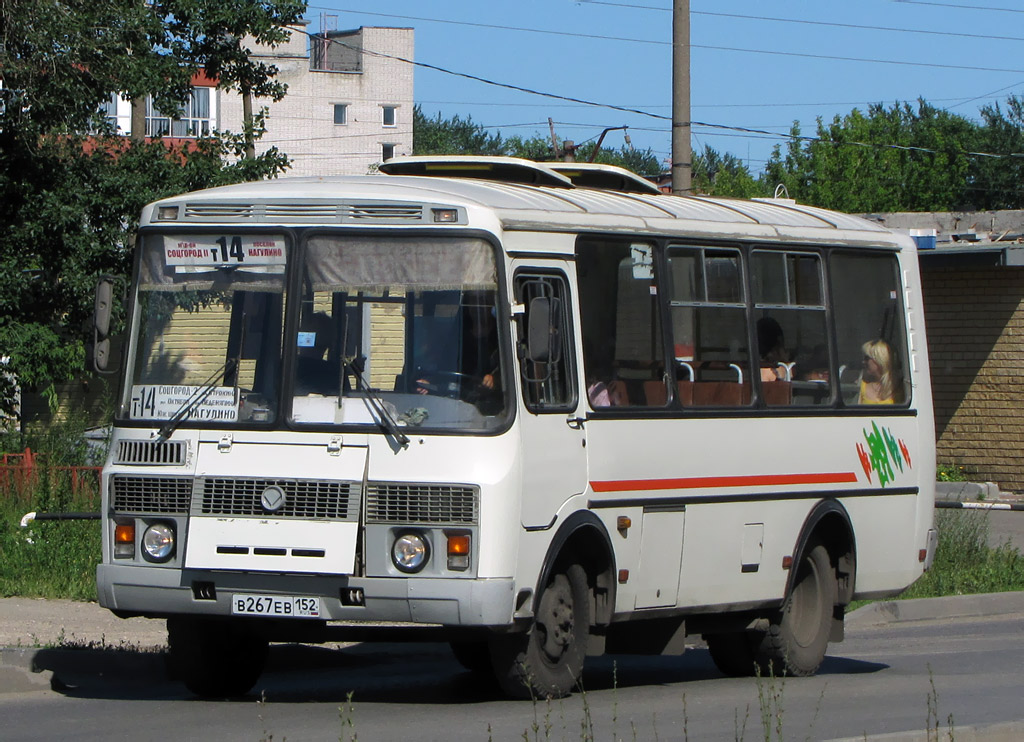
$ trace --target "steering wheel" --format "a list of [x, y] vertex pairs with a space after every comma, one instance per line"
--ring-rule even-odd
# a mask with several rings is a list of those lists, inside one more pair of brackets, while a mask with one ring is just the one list
[[418, 387], [426, 389], [428, 393], [435, 394], [455, 399], [459, 399], [463, 390], [467, 388], [473, 388], [481, 383], [475, 377], [461, 372], [444, 370], [418, 372], [415, 382]]

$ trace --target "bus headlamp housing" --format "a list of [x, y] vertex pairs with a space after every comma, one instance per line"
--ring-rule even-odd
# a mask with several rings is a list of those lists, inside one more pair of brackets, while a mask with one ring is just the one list
[[142, 548], [144, 557], [149, 561], [158, 562], [166, 562], [174, 555], [175, 537], [173, 526], [166, 523], [154, 523], [147, 528], [142, 539]]
[[415, 573], [421, 571], [426, 565], [430, 557], [430, 549], [428, 541], [422, 534], [415, 532], [406, 532], [397, 536], [392, 546], [391, 555], [393, 563], [398, 570], [405, 573]]

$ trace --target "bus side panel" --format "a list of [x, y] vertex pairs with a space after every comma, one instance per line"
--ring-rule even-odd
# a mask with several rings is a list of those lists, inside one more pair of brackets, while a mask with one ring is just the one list
[[[783, 558], [793, 557], [807, 516], [818, 502], [829, 497], [856, 504], [852, 514], [856, 551], [860, 556], [858, 588], [865, 579], [872, 589], [898, 590], [909, 584], [921, 571], [910, 561], [917, 552], [917, 498], [919, 474], [914, 459], [921, 446], [916, 418], [910, 414], [896, 417], [824, 416], [802, 418], [734, 417], [730, 419], [654, 420], [589, 420], [588, 445], [593, 493], [591, 505], [611, 524], [619, 514], [628, 514], [637, 526], [636, 513], [686, 508], [678, 604], [683, 607], [744, 606], [781, 600], [789, 574]], [[618, 569], [631, 569], [630, 587], [620, 586], [616, 611], [630, 611], [642, 606], [634, 601], [645, 590], [644, 549], [631, 541], [643, 539], [643, 529], [633, 527], [623, 539], [615, 539]], [[665, 559], [670, 561], [672, 545], [668, 543]]]

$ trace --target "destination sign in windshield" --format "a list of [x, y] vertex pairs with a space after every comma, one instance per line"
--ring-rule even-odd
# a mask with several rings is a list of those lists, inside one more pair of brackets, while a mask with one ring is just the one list
[[247, 235], [197, 235], [177, 236], [169, 235], [164, 237], [164, 254], [165, 264], [169, 266], [219, 266], [226, 265], [251, 266], [284, 265], [286, 261], [286, 251], [285, 240], [281, 236], [245, 234]]

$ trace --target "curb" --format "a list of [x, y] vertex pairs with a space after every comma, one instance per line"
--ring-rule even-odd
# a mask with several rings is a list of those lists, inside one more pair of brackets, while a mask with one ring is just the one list
[[935, 482], [935, 496], [937, 500], [962, 501], [994, 501], [1000, 498], [1001, 494], [998, 484], [991, 482]]
[[954, 738], [958, 742], [1017, 742], [1024, 738], [1024, 722], [1007, 722], [982, 726], [954, 727], [953, 729], [923, 730], [831, 739], [827, 742], [896, 742], [953, 742]]
[[905, 621], [916, 621], [934, 619], [961, 618], [1024, 613], [1024, 592], [1003, 592], [996, 593], [878, 602], [864, 606], [850, 613], [846, 618], [846, 628], [884, 624]]

